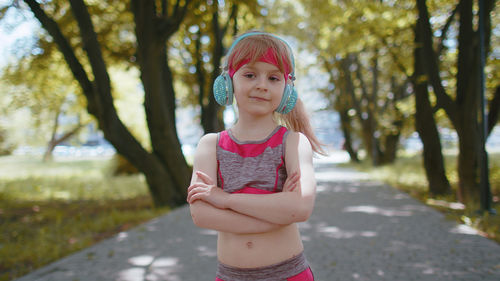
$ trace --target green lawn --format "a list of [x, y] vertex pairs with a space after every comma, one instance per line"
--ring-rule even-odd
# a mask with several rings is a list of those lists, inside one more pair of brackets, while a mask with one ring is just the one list
[[34, 157], [6, 156], [0, 158], [0, 261], [0, 280], [11, 280], [78, 250], [89, 246], [103, 239], [167, 212], [167, 209], [153, 209], [143, 175], [121, 176], [111, 176], [114, 164], [113, 160], [70, 160], [44, 163]]
[[500, 153], [489, 154], [490, 178], [490, 183], [492, 195], [492, 205], [497, 214], [493, 215], [479, 212], [477, 207], [460, 209], [460, 204], [456, 204], [456, 190], [458, 178], [456, 169], [457, 165], [457, 157], [452, 153], [445, 155], [445, 163], [447, 176], [452, 186], [453, 194], [447, 196], [436, 198], [430, 198], [428, 192], [428, 187], [424, 169], [422, 165], [422, 159], [420, 155], [400, 155], [394, 164], [377, 167], [373, 167], [367, 162], [363, 162], [359, 164], [354, 164], [350, 163], [345, 165], [370, 174], [370, 178], [385, 182], [395, 187], [408, 193], [419, 200], [436, 208], [446, 214], [449, 218], [468, 225], [479, 230], [481, 235], [488, 237], [500, 243], [500, 206], [499, 202], [500, 192]]

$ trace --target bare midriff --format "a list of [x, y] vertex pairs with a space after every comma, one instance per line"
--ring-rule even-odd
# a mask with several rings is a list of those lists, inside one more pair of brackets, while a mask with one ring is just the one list
[[218, 239], [218, 258], [221, 263], [230, 266], [244, 268], [250, 268], [266, 266], [278, 263], [291, 258], [303, 252], [303, 246], [297, 225], [294, 223], [277, 229], [270, 232], [255, 234], [238, 234], [223, 232], [219, 232]]

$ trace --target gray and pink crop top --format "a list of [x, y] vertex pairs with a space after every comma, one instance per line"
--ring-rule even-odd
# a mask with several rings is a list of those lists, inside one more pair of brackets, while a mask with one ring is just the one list
[[287, 176], [285, 164], [285, 142], [288, 131], [285, 127], [279, 125], [266, 139], [259, 141], [247, 141], [243, 142], [236, 140], [229, 129], [218, 134], [218, 139], [216, 149], [217, 164], [218, 164], [217, 176], [218, 186], [228, 193], [241, 193], [264, 194], [277, 192], [281, 192]]

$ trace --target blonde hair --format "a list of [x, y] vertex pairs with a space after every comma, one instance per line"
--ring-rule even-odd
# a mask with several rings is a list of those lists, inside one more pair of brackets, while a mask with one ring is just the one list
[[[234, 69], [240, 66], [243, 61], [248, 60], [250, 64], [256, 62], [271, 48], [276, 55], [277, 65], [281, 72], [286, 73], [292, 73], [295, 71], [290, 48], [283, 40], [273, 35], [259, 32], [259, 34], [249, 36], [242, 39], [233, 47], [227, 59], [226, 70], [230, 68]], [[298, 98], [294, 108], [288, 114], [282, 114], [276, 113], [275, 118], [280, 124], [296, 132], [301, 132], [307, 137], [310, 142], [314, 152], [324, 155], [326, 154], [322, 147], [323, 145], [316, 136], [310, 123], [310, 120], [304, 105], [300, 98]], [[240, 35], [244, 36], [245, 34]]]
[[299, 97], [293, 110], [287, 114], [281, 114], [277, 113], [277, 119], [279, 123], [292, 130], [296, 132], [300, 132], [304, 134], [308, 139], [311, 144], [313, 151], [319, 154], [324, 155], [328, 154], [323, 150], [323, 145], [316, 136], [310, 122], [310, 119], [303, 103]]

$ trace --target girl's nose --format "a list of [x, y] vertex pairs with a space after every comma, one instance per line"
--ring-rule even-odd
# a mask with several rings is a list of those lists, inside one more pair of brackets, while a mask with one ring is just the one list
[[262, 76], [257, 79], [257, 89], [262, 90], [263, 90], [267, 91], [268, 87], [267, 82], [268, 82], [266, 77], [264, 76]]

